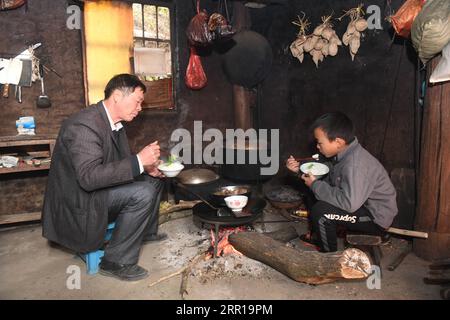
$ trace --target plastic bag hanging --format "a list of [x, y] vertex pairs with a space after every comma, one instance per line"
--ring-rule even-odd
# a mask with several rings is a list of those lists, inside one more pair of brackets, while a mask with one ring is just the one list
[[390, 17], [393, 27], [396, 33], [400, 36], [405, 38], [409, 38], [412, 26], [414, 20], [421, 10], [426, 0], [407, 0], [398, 10], [394, 15]]
[[[209, 18], [208, 25], [209, 30], [213, 34], [214, 40], [218, 40], [223, 41], [231, 38], [236, 32], [232, 27], [229, 21], [229, 16], [227, 8], [227, 0], [219, 0], [218, 8], [217, 12], [212, 14]], [[222, 15], [222, 11], [226, 12], [223, 14]], [[225, 18], [224, 14], [225, 14], [227, 18]]]
[[200, 2], [201, 1], [197, 0], [197, 13], [191, 20], [186, 30], [186, 34], [190, 44], [197, 46], [206, 46], [212, 43], [214, 39], [214, 35], [210, 31], [208, 27], [208, 23], [209, 17], [206, 10], [200, 11]]
[[202, 66], [200, 56], [196, 55], [196, 50], [193, 46], [190, 49], [190, 56], [185, 78], [185, 83], [188, 88], [195, 90], [201, 89], [206, 86], [207, 82], [207, 78]]

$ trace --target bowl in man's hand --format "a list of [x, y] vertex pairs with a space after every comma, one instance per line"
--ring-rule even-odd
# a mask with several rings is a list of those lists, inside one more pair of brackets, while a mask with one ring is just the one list
[[167, 177], [175, 177], [184, 169], [184, 165], [178, 162], [175, 162], [171, 163], [163, 163], [158, 166], [158, 170], [159, 170]]

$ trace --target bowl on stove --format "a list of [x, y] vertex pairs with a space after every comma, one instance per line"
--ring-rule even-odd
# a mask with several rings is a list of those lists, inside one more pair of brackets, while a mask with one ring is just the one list
[[241, 212], [243, 208], [247, 205], [248, 199], [248, 197], [247, 196], [239, 195], [234, 195], [232, 196], [226, 197], [224, 200], [228, 208], [229, 208], [234, 212]]
[[248, 196], [246, 197], [250, 198], [251, 192], [251, 187], [248, 185], [229, 185], [225, 186], [222, 186], [215, 189], [210, 195], [210, 197], [213, 203], [217, 206], [226, 206], [225, 200], [223, 200], [227, 197], [237, 195]]

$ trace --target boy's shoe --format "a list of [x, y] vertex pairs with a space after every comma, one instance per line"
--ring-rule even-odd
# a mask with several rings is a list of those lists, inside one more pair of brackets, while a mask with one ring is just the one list
[[388, 233], [386, 232], [381, 235], [381, 245], [386, 245], [390, 244], [391, 239], [391, 235]]
[[168, 235], [165, 233], [159, 233], [157, 234], [152, 234], [143, 238], [143, 242], [141, 243], [145, 244], [151, 242], [162, 241], [168, 238]]
[[110, 276], [116, 278], [120, 280], [129, 281], [135, 281], [143, 279], [148, 277], [148, 271], [136, 264], [120, 264], [108, 261], [103, 258], [99, 266], [99, 273], [106, 276]]

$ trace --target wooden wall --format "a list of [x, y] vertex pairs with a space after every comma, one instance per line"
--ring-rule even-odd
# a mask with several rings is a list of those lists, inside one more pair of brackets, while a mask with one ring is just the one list
[[[429, 239], [418, 239], [414, 240], [414, 252], [421, 257], [429, 260], [446, 259], [450, 258], [450, 199], [448, 195], [450, 191], [450, 149], [446, 142], [450, 135], [450, 82], [445, 82], [432, 85], [428, 85], [423, 123], [423, 131], [421, 144], [420, 175], [419, 180], [418, 209], [415, 224], [416, 228], [429, 233]], [[438, 64], [440, 57], [435, 57], [430, 63], [427, 80]]]

